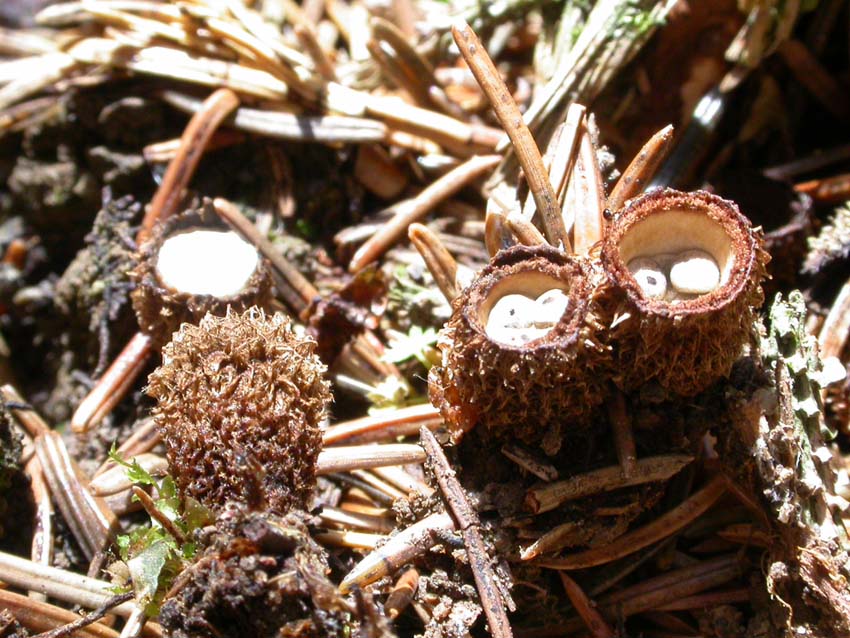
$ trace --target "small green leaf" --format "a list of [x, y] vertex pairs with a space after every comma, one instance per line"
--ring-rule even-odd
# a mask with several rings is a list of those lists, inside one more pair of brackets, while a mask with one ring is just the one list
[[184, 510], [183, 517], [187, 530], [185, 531], [195, 530], [210, 524], [214, 521], [214, 515], [210, 510], [195, 499], [187, 496], [184, 500]]
[[423, 329], [422, 327], [414, 325], [410, 329], [407, 335], [399, 332], [392, 332], [389, 346], [382, 359], [392, 363], [400, 363], [416, 357], [428, 370], [432, 366], [434, 346], [437, 342], [438, 334], [434, 328]]
[[129, 557], [129, 550], [131, 543], [131, 539], [129, 535], [119, 535], [116, 539], [116, 543], [118, 547], [119, 554], [122, 560], [127, 561]]
[[159, 587], [161, 573], [173, 549], [164, 539], [150, 545], [134, 557], [127, 561], [137, 599], [142, 603], [146, 605], [152, 601]]
[[109, 452], [109, 458], [125, 468], [127, 477], [134, 483], [140, 485], [157, 485], [157, 480], [134, 459], [131, 463], [127, 461], [119, 454], [114, 443]]

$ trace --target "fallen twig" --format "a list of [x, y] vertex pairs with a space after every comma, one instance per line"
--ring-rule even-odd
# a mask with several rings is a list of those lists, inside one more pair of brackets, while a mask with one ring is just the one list
[[112, 608], [121, 603], [131, 600], [134, 596], [134, 592], [128, 592], [115, 595], [93, 611], [75, 621], [52, 630], [35, 635], [31, 638], [63, 638], [74, 634], [80, 630], [96, 622], [105, 616]]
[[557, 200], [556, 194], [544, 165], [540, 152], [517, 106], [482, 44], [468, 24], [462, 22], [452, 27], [454, 39], [460, 51], [489, 100], [501, 124], [510, 138], [537, 206], [549, 242], [555, 246], [562, 245], [566, 251], [571, 252], [571, 246]]
[[505, 608], [505, 603], [496, 584], [496, 577], [491, 566], [490, 559], [480, 533], [480, 524], [477, 514], [472, 508], [445, 455], [436, 439], [429, 429], [423, 427], [420, 431], [420, 439], [448, 507], [463, 537], [469, 562], [479, 595], [481, 604], [493, 638], [512, 638], [512, 632]]
[[467, 184], [495, 166], [502, 158], [497, 155], [486, 155], [484, 156], [474, 156], [438, 179], [421, 191], [417, 196], [395, 204], [390, 208], [394, 213], [393, 217], [356, 251], [349, 265], [349, 271], [353, 273], [360, 270], [383, 254], [394, 243], [405, 234], [410, 224], [421, 218], [439, 203], [451, 196]]
[[609, 545], [600, 546], [559, 559], [545, 559], [537, 562], [542, 566], [556, 569], [571, 570], [580, 569], [610, 562], [639, 550], [678, 531], [702, 514], [717, 501], [726, 490], [722, 477], [715, 477], [709, 483], [678, 506], [643, 527], [628, 532]]

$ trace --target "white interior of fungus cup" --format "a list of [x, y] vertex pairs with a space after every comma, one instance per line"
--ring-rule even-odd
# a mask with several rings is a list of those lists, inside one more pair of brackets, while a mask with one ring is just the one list
[[157, 256], [156, 269], [157, 275], [163, 285], [187, 294], [226, 297], [237, 294], [243, 289], [258, 266], [259, 256], [255, 248], [234, 232], [202, 229], [189, 229], [171, 235], [162, 243]]
[[544, 274], [535, 272], [523, 272], [503, 279], [495, 284], [479, 308], [479, 319], [488, 337], [495, 342], [512, 346], [520, 346], [543, 337], [551, 331], [564, 314], [568, 307], [568, 284]]
[[[655, 297], [674, 302], [692, 299], [711, 292], [727, 283], [734, 265], [734, 257], [731, 240], [721, 225], [700, 211], [688, 210], [672, 210], [653, 214], [630, 227], [620, 239], [619, 246], [620, 257], [648, 297]], [[690, 270], [679, 265], [676, 280], [682, 288], [674, 288], [671, 276], [672, 268], [689, 258], [700, 257], [701, 270], [695, 267]], [[709, 277], [709, 283], [695, 281], [692, 286], [681, 285], [682, 278], [691, 275], [695, 277]], [[711, 279], [712, 261], [715, 270], [713, 283]], [[655, 261], [655, 271], [648, 265]]]

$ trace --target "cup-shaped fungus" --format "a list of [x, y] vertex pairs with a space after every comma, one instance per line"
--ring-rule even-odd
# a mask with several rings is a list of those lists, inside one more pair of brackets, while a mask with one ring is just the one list
[[597, 369], [607, 356], [593, 339], [587, 321], [591, 298], [588, 266], [549, 245], [530, 247], [518, 245], [498, 253], [477, 279], [453, 301], [453, 315], [440, 334], [441, 363], [432, 369], [429, 379], [431, 401], [440, 409], [455, 442], [472, 427], [484, 427], [495, 439], [515, 439], [542, 447], [547, 454], [556, 454], [563, 440], [563, 427], [575, 428], [585, 424], [594, 406], [601, 402], [603, 386]]
[[697, 394], [728, 374], [750, 339], [754, 311], [763, 301], [761, 286], [768, 257], [762, 248], [760, 231], [753, 228], [734, 203], [703, 191], [688, 193], [668, 189], [650, 193], [634, 200], [616, 216], [603, 243], [602, 259], [616, 303], [613, 334], [616, 382], [627, 391], [654, 379], [667, 390], [685, 396]]
[[183, 322], [197, 323], [208, 312], [222, 316], [229, 306], [240, 311], [252, 306], [266, 307], [271, 299], [271, 281], [266, 264], [253, 246], [227, 227], [207, 202], [202, 207], [171, 218], [157, 228], [150, 240], [140, 247], [137, 266], [131, 273], [136, 284], [132, 297], [140, 327], [158, 346], [166, 343]]
[[304, 506], [315, 483], [316, 462], [321, 446], [320, 422], [331, 399], [329, 384], [324, 378], [325, 367], [315, 354], [315, 341], [294, 335], [284, 315], [266, 316], [255, 307], [241, 314], [229, 310], [224, 318], [207, 314], [197, 326], [185, 322], [163, 350], [163, 364], [150, 375], [147, 392], [159, 402], [152, 413], [167, 448], [168, 467], [183, 495], [193, 497], [214, 511], [233, 499], [254, 507], [284, 512], [294, 506]]

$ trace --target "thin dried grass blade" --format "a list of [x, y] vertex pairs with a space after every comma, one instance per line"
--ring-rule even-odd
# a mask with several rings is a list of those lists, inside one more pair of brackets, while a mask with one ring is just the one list
[[[387, 126], [379, 121], [363, 118], [340, 116], [311, 116], [271, 110], [263, 110], [245, 107], [239, 107], [229, 121], [232, 126], [240, 130], [272, 138], [310, 142], [335, 143], [364, 143], [384, 141], [388, 134]], [[189, 113], [194, 113], [200, 110], [202, 101], [173, 91], [166, 91], [161, 95], [165, 101], [180, 110]]]
[[268, 99], [284, 99], [288, 92], [287, 85], [267, 72], [226, 61], [195, 55], [189, 52], [169, 47], [157, 46], [135, 49], [115, 41], [103, 38], [89, 38], [71, 47], [68, 52], [73, 58], [81, 62], [122, 68], [145, 74], [173, 79], [216, 88], [224, 87]]
[[33, 59], [29, 58], [23, 61], [17, 61], [5, 64], [14, 65], [19, 62], [24, 64], [0, 70], [0, 75], [6, 79], [6, 84], [0, 91], [0, 109], [4, 109], [41, 91], [70, 73], [77, 65], [77, 61], [71, 56], [61, 53], [49, 53]]
[[[66, 603], [93, 609], [102, 605], [114, 595], [114, 584], [65, 570], [41, 564], [6, 553], [0, 552], [0, 580], [9, 585], [38, 592]], [[132, 612], [134, 605], [130, 603], [124, 603], [112, 608], [112, 613], [125, 617]]]
[[317, 465], [317, 474], [325, 474], [392, 465], [400, 465], [423, 462], [426, 454], [418, 444], [383, 444], [381, 445], [345, 446], [324, 449], [319, 454]]
[[[36, 601], [21, 595], [6, 591], [0, 590], [0, 607], [12, 613], [16, 620], [29, 630], [35, 632], [46, 632], [71, 623], [79, 619], [78, 615], [72, 612], [44, 602]], [[74, 632], [74, 636], [82, 638], [119, 638], [119, 633], [100, 623], [93, 623]]]
[[573, 241], [575, 254], [586, 254], [602, 239], [603, 229], [603, 213], [606, 199], [595, 148], [586, 124], [579, 131], [580, 140], [577, 159], [569, 179], [569, 184], [565, 198], [565, 208], [570, 207], [574, 212]]
[[323, 445], [327, 446], [336, 444], [356, 437], [358, 441], [365, 443], [371, 439], [384, 439], [384, 431], [392, 429], [394, 434], [398, 436], [397, 426], [406, 426], [405, 434], [416, 434], [423, 425], [436, 426], [442, 423], [442, 418], [438, 410], [429, 404], [424, 404], [398, 409], [387, 415], [368, 416], [336, 424], [328, 427], [323, 434]]
[[36, 451], [43, 468], [45, 477], [52, 495], [76, 539], [89, 560], [97, 553], [105, 548], [118, 529], [118, 519], [103, 499], [94, 496], [90, 491], [80, 469], [70, 457], [62, 439], [58, 433], [51, 431], [38, 438], [35, 442]]
[[57, 41], [28, 31], [23, 31], [5, 28], [0, 27], [0, 54], [15, 56], [36, 56], [57, 51]]
[[361, 549], [373, 549], [388, 537], [382, 534], [373, 534], [361, 532], [329, 530], [315, 535], [316, 540], [328, 545], [342, 547], [347, 547]]

